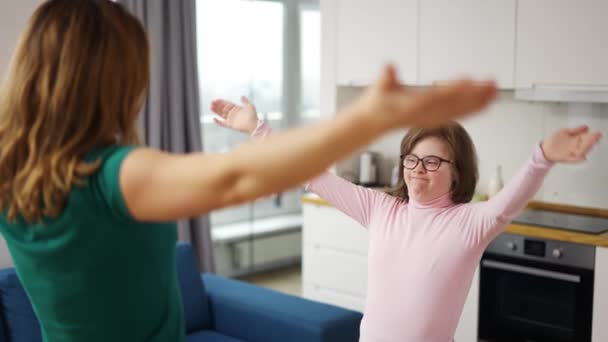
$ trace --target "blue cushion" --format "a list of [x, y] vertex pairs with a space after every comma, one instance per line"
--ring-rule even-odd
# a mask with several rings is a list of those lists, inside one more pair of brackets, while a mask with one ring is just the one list
[[178, 243], [176, 249], [176, 256], [178, 279], [181, 292], [186, 324], [186, 333], [188, 334], [192, 332], [211, 328], [212, 324], [208, 299], [201, 279], [197, 261], [191, 245], [186, 243]]
[[218, 332], [246, 340], [250, 342], [268, 342], [272, 341], [307, 342], [315, 341], [332, 342], [357, 342], [359, 338], [359, 327], [362, 313], [293, 296], [288, 295], [242, 282], [214, 275], [204, 274], [203, 278], [210, 301], [214, 320], [214, 329]]
[[204, 330], [191, 334], [186, 337], [186, 342], [244, 342], [244, 341], [220, 334], [214, 331]]
[[28, 297], [18, 278], [14, 268], [0, 270], [0, 298], [6, 331], [6, 334], [11, 342], [38, 342], [42, 341], [40, 326], [37, 320]]

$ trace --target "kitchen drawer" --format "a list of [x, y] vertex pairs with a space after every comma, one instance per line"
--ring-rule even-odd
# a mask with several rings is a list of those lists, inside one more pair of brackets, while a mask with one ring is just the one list
[[365, 255], [345, 252], [326, 246], [315, 244], [305, 244], [303, 251], [302, 271], [303, 277], [303, 282], [338, 290], [356, 296], [365, 296], [367, 285], [367, 260]]
[[303, 203], [303, 243], [308, 244], [316, 244], [334, 248], [338, 250], [366, 255], [368, 250], [368, 231], [353, 219], [333, 207], [307, 203]]
[[353, 310], [363, 312], [365, 304], [365, 298], [362, 296], [353, 295], [341, 291], [309, 283], [303, 283], [303, 297], [308, 299], [317, 301], [328, 304], [334, 305]]

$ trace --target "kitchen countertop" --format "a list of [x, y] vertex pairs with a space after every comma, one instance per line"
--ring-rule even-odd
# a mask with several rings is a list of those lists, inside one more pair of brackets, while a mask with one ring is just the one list
[[[513, 223], [508, 225], [506, 231], [510, 233], [532, 237], [542, 238], [602, 247], [608, 247], [608, 232], [600, 234], [589, 234], [559, 229], [550, 228]], [[538, 209], [577, 214], [596, 216], [608, 218], [608, 209], [597, 209], [564, 205], [553, 204], [533, 201], [528, 204], [528, 208], [533, 209]], [[302, 202], [326, 206], [332, 206], [328, 202], [320, 198], [314, 194], [306, 194], [302, 196]]]

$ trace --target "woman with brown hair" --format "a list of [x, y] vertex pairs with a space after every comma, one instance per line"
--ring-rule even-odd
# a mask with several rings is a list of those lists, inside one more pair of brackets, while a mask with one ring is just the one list
[[[453, 122], [435, 128], [411, 128], [401, 142], [401, 160], [400, 183], [390, 194], [354, 185], [328, 172], [308, 183], [308, 189], [326, 200], [336, 208], [354, 219], [369, 230], [368, 275], [365, 313], [360, 328], [360, 342], [399, 341], [447, 342], [452, 341], [475, 270], [486, 247], [524, 207], [537, 191], [552, 165], [557, 162], [581, 162], [602, 136], [597, 132], [590, 132], [586, 126], [560, 130], [534, 147], [531, 157], [501, 192], [487, 202], [471, 203], [478, 177], [477, 160], [474, 144], [465, 129], [457, 123]], [[211, 108], [221, 117], [216, 120], [221, 126], [249, 133], [254, 137], [266, 136], [270, 131], [264, 122], [258, 121], [255, 108], [245, 98], [242, 106], [223, 100], [215, 100]]]
[[232, 152], [220, 155], [196, 153], [180, 155], [137, 146], [136, 120], [149, 85], [149, 48], [145, 32], [139, 22], [119, 5], [109, 0], [50, 0], [43, 3], [32, 16], [15, 52], [8, 77], [0, 93], [0, 230], [7, 243], [17, 271], [39, 320], [45, 341], [183, 341], [184, 322], [175, 266], [176, 220], [200, 215], [215, 209], [234, 205], [292, 187], [320, 173], [328, 166], [391, 129], [411, 125], [433, 126], [481, 109], [495, 96], [496, 90], [492, 82], [477, 84], [466, 80], [413, 95], [399, 85], [394, 70], [389, 67], [369, 90], [333, 120], [306, 128], [295, 129], [260, 142], [245, 144]]

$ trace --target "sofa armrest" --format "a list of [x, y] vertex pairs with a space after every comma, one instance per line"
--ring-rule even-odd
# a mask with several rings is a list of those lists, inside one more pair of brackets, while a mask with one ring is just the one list
[[362, 317], [361, 313], [285, 294], [243, 282], [205, 273], [202, 277], [210, 302], [214, 329], [219, 332], [237, 338], [253, 342], [269, 342], [278, 341], [303, 342], [357, 342], [359, 338], [359, 326]]

